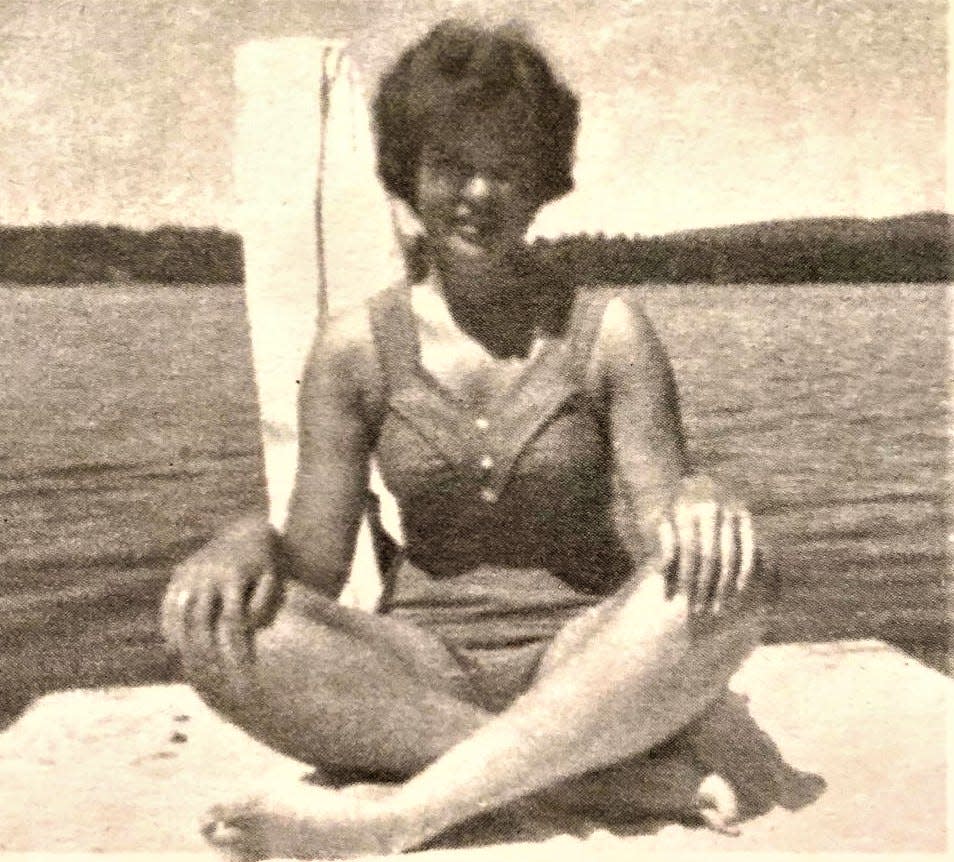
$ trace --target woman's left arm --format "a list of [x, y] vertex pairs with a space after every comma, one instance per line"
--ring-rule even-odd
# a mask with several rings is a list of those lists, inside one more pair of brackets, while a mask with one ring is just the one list
[[607, 304], [590, 368], [603, 392], [607, 408], [618, 491], [623, 497], [616, 520], [624, 541], [642, 549], [656, 547], [672, 577], [672, 589], [685, 592], [692, 612], [720, 612], [733, 598], [755, 594], [759, 555], [748, 508], [709, 477], [694, 473], [685, 445], [677, 391], [668, 357], [652, 326], [635, 297], [619, 295]]

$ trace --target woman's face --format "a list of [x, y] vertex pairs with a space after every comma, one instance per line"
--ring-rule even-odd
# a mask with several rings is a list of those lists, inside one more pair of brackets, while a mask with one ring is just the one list
[[437, 129], [423, 149], [417, 175], [416, 208], [434, 250], [449, 261], [490, 264], [502, 262], [509, 252], [520, 245], [539, 206], [540, 198], [536, 159], [527, 150], [513, 122], [499, 112], [489, 110], [458, 117]]

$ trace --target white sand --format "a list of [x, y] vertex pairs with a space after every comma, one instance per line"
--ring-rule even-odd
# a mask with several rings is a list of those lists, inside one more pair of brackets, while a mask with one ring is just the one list
[[[654, 835], [625, 838], [596, 835], [583, 842], [567, 837], [544, 844], [518, 844], [460, 851], [431, 851], [418, 858], [465, 860], [543, 860], [568, 850], [582, 859], [633, 858], [645, 851], [859, 851], [943, 853], [946, 845], [946, 711], [953, 684], [946, 677], [879, 643], [871, 642], [773, 646], [760, 649], [737, 675], [732, 687], [749, 695], [753, 714], [793, 766], [823, 775], [829, 787], [818, 801], [796, 813], [777, 810], [744, 825], [741, 837], [731, 838], [671, 825]], [[61, 692], [40, 699], [0, 736], [0, 851], [205, 853], [196, 825], [200, 814], [210, 804], [254, 787], [267, 775], [295, 780], [308, 771], [303, 765], [275, 755], [211, 713], [184, 685]]]

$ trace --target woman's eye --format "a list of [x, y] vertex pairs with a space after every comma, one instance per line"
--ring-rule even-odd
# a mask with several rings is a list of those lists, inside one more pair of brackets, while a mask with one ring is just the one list
[[464, 172], [465, 166], [458, 160], [449, 155], [442, 153], [436, 153], [431, 156], [429, 160], [432, 166], [437, 170], [447, 173], [458, 174]]

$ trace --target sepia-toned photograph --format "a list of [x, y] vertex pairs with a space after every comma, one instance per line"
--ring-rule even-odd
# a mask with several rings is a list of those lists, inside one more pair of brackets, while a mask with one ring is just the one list
[[946, 0], [404, 0], [7, 0], [0, 8], [0, 854], [186, 854], [197, 860], [421, 858], [422, 862], [664, 858], [696, 853], [948, 855], [950, 663], [950, 285], [954, 276], [954, 224], [946, 188], [949, 16]]

